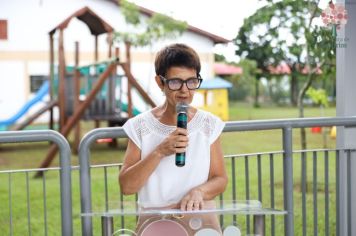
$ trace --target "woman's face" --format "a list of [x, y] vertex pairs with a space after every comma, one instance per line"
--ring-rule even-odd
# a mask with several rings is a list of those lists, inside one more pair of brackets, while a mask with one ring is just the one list
[[[166, 76], [163, 78], [158, 77], [160, 76], [156, 76], [156, 80], [159, 86], [165, 94], [166, 96], [167, 101], [169, 105], [174, 106], [179, 102], [183, 102], [187, 104], [189, 104], [192, 102], [195, 91], [196, 90], [192, 90], [188, 89], [187, 84], [183, 83], [182, 87], [178, 90], [171, 90], [168, 86], [168, 80], [179, 79], [186, 81], [189, 79], [196, 78], [197, 74], [195, 69], [188, 68], [184, 67], [171, 67], [167, 72]], [[175, 86], [179, 87], [179, 83], [171, 83], [171, 88]], [[166, 81], [162, 83], [162, 80]]]

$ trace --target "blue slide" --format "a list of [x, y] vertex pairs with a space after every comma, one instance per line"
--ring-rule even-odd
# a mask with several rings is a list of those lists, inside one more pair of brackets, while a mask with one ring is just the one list
[[23, 116], [32, 106], [42, 100], [49, 92], [49, 82], [47, 81], [45, 81], [34, 97], [23, 105], [19, 111], [14, 115], [8, 119], [4, 120], [0, 120], [0, 130], [4, 129], [7, 126], [14, 124], [17, 120]]

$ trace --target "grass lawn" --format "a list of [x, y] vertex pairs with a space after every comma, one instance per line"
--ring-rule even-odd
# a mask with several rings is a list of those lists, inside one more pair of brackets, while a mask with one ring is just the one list
[[[14, 235], [25, 235], [30, 226], [33, 235], [42, 235], [47, 230], [49, 235], [59, 235], [60, 224], [59, 211], [58, 173], [49, 173], [46, 179], [46, 194], [48, 222], [48, 229], [44, 228], [43, 205], [43, 182], [37, 179], [29, 178], [29, 185], [26, 184], [26, 176], [22, 174], [0, 174], [0, 231], [4, 235], [9, 235], [9, 177], [12, 181], [12, 198], [13, 222], [15, 226]], [[233, 133], [224, 133], [221, 138], [225, 155], [233, 154], [280, 151], [282, 147], [282, 135], [280, 130], [260, 131]], [[0, 144], [0, 170], [31, 168], [36, 168], [44, 158], [49, 147], [47, 143], [29, 143], [24, 144]], [[246, 120], [294, 118], [298, 117], [297, 108], [289, 107], [276, 107], [270, 106], [257, 109], [246, 103], [230, 103], [230, 120]], [[115, 148], [108, 148], [106, 144], [95, 144], [91, 153], [91, 164], [115, 163], [121, 162], [125, 148], [126, 140], [119, 140], [119, 146]], [[300, 158], [296, 156], [294, 163], [295, 191], [294, 195], [295, 213], [295, 235], [301, 235], [301, 197], [299, 180], [301, 171]], [[92, 170], [93, 207], [101, 207], [104, 199], [103, 169]], [[277, 155], [274, 160], [275, 167], [274, 171], [275, 177], [275, 198], [276, 208], [283, 209], [283, 194], [282, 157]], [[324, 215], [323, 207], [325, 203], [322, 192], [324, 188], [323, 183], [324, 163], [322, 158], [318, 158], [318, 195], [318, 217], [320, 234], [323, 235]], [[73, 171], [73, 208], [75, 235], [80, 235], [80, 217], [79, 180], [78, 171]], [[315, 134], [307, 130], [308, 148], [335, 148], [335, 140], [330, 138], [328, 134], [324, 138], [321, 133]], [[263, 155], [261, 159], [262, 169], [263, 203], [270, 207], [269, 162], [269, 156]], [[237, 194], [238, 199], [245, 200], [245, 182], [244, 178], [245, 168], [244, 158], [238, 158], [235, 163], [236, 171]], [[334, 173], [335, 157], [331, 153], [329, 162], [330, 180], [329, 187], [331, 196], [330, 203], [330, 220], [335, 222], [334, 196], [335, 192], [335, 177]], [[257, 157], [252, 157], [249, 165], [250, 181], [250, 199], [257, 199]], [[119, 191], [117, 183], [117, 168], [113, 168], [108, 171], [108, 186], [111, 200], [116, 202], [119, 198]], [[329, 108], [322, 111], [316, 107], [307, 107], [305, 113], [305, 117], [336, 116], [335, 107]], [[311, 190], [306, 196], [308, 204], [307, 215], [308, 235], [312, 235], [313, 218], [312, 214], [313, 204], [312, 200], [313, 196]], [[299, 130], [295, 130], [293, 134], [294, 150], [300, 149]], [[276, 217], [276, 232], [283, 232], [283, 217]], [[308, 183], [312, 178], [312, 158], [308, 158]], [[91, 122], [83, 122], [83, 134], [94, 127]], [[231, 180], [224, 196], [227, 199], [231, 198], [232, 194]], [[99, 220], [95, 220], [95, 235], [100, 235], [99, 226]], [[243, 229], [245, 226], [245, 218], [239, 217], [238, 223]], [[78, 165], [78, 156], [72, 155], [73, 165]], [[30, 209], [31, 219], [30, 224], [25, 216], [29, 214], [27, 210]], [[227, 170], [231, 172], [231, 161], [227, 160]], [[30, 195], [23, 194], [26, 188], [30, 189]], [[56, 158], [52, 166], [58, 166], [58, 158]], [[27, 197], [31, 199], [29, 208], [27, 204]], [[267, 223], [267, 232], [269, 232], [269, 217]], [[324, 130], [329, 133], [329, 127]], [[330, 231], [334, 231], [334, 226]]]

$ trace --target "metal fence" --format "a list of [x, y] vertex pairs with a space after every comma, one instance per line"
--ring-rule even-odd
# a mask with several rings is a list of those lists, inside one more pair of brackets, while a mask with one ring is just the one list
[[[294, 221], [294, 235], [338, 235], [337, 208], [336, 200], [338, 196], [336, 191], [338, 179], [337, 170], [337, 159], [342, 151], [347, 154], [347, 160], [351, 160], [351, 150], [323, 149], [312, 150], [294, 151], [293, 156], [294, 177], [294, 183], [293, 196], [295, 200], [293, 209]], [[221, 201], [252, 199], [256, 199], [262, 202], [264, 207], [271, 208], [283, 209], [283, 175], [281, 175], [283, 167], [283, 152], [263, 152], [257, 153], [230, 155], [225, 156], [226, 164], [230, 183], [224, 194], [219, 197]], [[116, 164], [94, 165], [89, 168], [95, 174], [91, 176], [91, 185], [95, 186], [93, 193], [94, 210], [109, 211], [111, 202], [118, 201], [135, 200], [135, 197], [124, 196], [118, 191], [117, 176], [121, 163]], [[250, 216], [233, 215], [229, 217], [220, 217], [221, 225], [238, 225], [244, 234], [253, 234], [253, 223]], [[285, 235], [283, 216], [268, 216], [266, 220], [266, 235]], [[119, 216], [114, 227], [132, 229], [135, 218]], [[94, 235], [100, 234], [100, 217], [94, 217], [94, 231]], [[300, 168], [307, 165], [309, 168]], [[121, 205], [117, 203], [116, 207]]]
[[[318, 126], [335, 126], [347, 127], [356, 125], [356, 117], [348, 118], [323, 118], [233, 122], [227, 122], [223, 136], [229, 132], [259, 131], [270, 130], [281, 130], [282, 151], [226, 155], [225, 157], [229, 180], [228, 188], [220, 198], [222, 200], [235, 200], [256, 199], [261, 201], [264, 207], [268, 207], [287, 210], [288, 214], [284, 217], [280, 216], [269, 216], [266, 220], [266, 235], [340, 235], [340, 224], [346, 224], [348, 233], [342, 235], [351, 235], [351, 187], [352, 183], [351, 174], [351, 162], [355, 155], [355, 149], [335, 149], [293, 150], [292, 141], [292, 131], [296, 128]], [[90, 156], [92, 144], [98, 139], [105, 138], [127, 138], [122, 128], [99, 128], [87, 133], [80, 143], [79, 152], [79, 161], [80, 167], [79, 180], [71, 182], [71, 174], [77, 175], [77, 167], [70, 167], [70, 149], [67, 141], [58, 133], [54, 131], [34, 131], [0, 132], [0, 143], [31, 142], [49, 141], [54, 142], [59, 146], [60, 154], [60, 168], [0, 171], [3, 189], [0, 195], [1, 200], [7, 199], [6, 204], [2, 203], [1, 211], [8, 211], [8, 219], [0, 223], [7, 226], [8, 235], [20, 235], [14, 231], [16, 218], [27, 217], [27, 224], [21, 234], [34, 235], [32, 227], [42, 227], [43, 235], [59, 235], [48, 230], [48, 224], [53, 224], [54, 219], [47, 215], [48, 208], [57, 207], [49, 204], [48, 189], [60, 186], [60, 195], [61, 219], [55, 219], [63, 235], [73, 235], [73, 216], [76, 224], [80, 213], [88, 213], [97, 207], [108, 210], [111, 201], [135, 200], [135, 196], [128, 197], [121, 195], [117, 181], [117, 176], [122, 164], [90, 165]], [[81, 229], [74, 228], [77, 233], [81, 232], [84, 236], [98, 235], [100, 231], [100, 222], [90, 217], [81, 217]], [[230, 221], [241, 227], [246, 234], [252, 233], [252, 221], [249, 216], [232, 215], [219, 218], [222, 225]], [[121, 216], [116, 226], [123, 228], [136, 220]], [[31, 179], [31, 172], [43, 171], [43, 178], [32, 184]], [[21, 212], [13, 212], [18, 200], [26, 202], [26, 209], [20, 209]], [[29, 200], [34, 188], [43, 190], [35, 194], [39, 202], [33, 203]], [[344, 173], [340, 173], [340, 160], [344, 161], [347, 167]], [[346, 216], [339, 216], [341, 205], [346, 205]], [[22, 199], [16, 198], [15, 188], [20, 188]], [[73, 215], [73, 209], [80, 202], [82, 210], [76, 210]], [[340, 180], [341, 174], [346, 176], [345, 182]], [[76, 200], [73, 207], [71, 195]], [[36, 211], [42, 211], [41, 216], [37, 215]], [[60, 183], [51, 180], [58, 179], [59, 174]], [[339, 191], [346, 187], [347, 191]], [[77, 186], [80, 185], [80, 194]]]
[[[350, 149], [344, 150], [329, 149], [321, 150], [307, 150], [297, 151], [293, 150], [292, 131], [297, 128], [319, 126], [341, 126], [345, 127], [356, 126], [356, 118], [317, 118], [235, 122], [227, 122], [224, 132], [256, 131], [271, 130], [282, 130], [282, 137], [283, 151], [251, 154], [230, 155], [225, 157], [229, 161], [230, 185], [227, 192], [219, 198], [223, 199], [259, 199], [265, 206], [283, 208], [289, 213], [284, 217], [283, 222], [277, 224], [274, 216], [270, 216], [270, 223], [267, 227], [271, 235], [306, 235], [309, 227], [306, 220], [312, 217], [313, 226], [311, 228], [313, 235], [339, 235], [340, 219], [339, 211], [340, 199], [347, 199], [348, 207], [351, 203], [351, 195], [350, 190], [346, 193], [339, 191], [339, 174], [340, 169], [339, 162], [341, 158], [346, 158], [346, 162], [350, 162], [355, 150]], [[93, 130], [85, 135], [81, 141], [79, 148], [80, 167], [81, 207], [81, 213], [92, 213], [92, 202], [90, 154], [90, 147], [97, 139], [106, 138], [127, 138], [122, 128], [101, 128]], [[300, 156], [300, 195], [294, 189], [294, 184], [296, 180], [294, 176], [293, 160]], [[309, 159], [312, 159], [312, 201], [307, 200], [310, 194], [307, 188], [309, 183], [306, 177], [307, 173], [305, 166]], [[93, 235], [92, 217], [82, 217], [82, 235]], [[236, 170], [239, 160], [243, 160], [244, 172], [242, 179], [244, 183], [244, 191], [239, 198], [237, 193], [241, 183], [237, 180], [239, 175]], [[317, 203], [320, 196], [324, 198], [324, 223], [322, 227], [319, 220], [321, 208]], [[323, 159], [323, 181], [318, 181], [319, 173], [319, 159]], [[250, 221], [248, 215], [242, 224], [248, 234], [251, 230]], [[268, 178], [264, 178], [262, 172], [267, 168], [262, 168], [262, 164], [269, 161]], [[349, 168], [345, 173], [347, 177], [346, 185], [351, 188], [351, 172]], [[351, 212], [349, 207], [347, 215], [348, 226], [351, 230]], [[223, 224], [225, 220], [231, 220], [238, 225], [237, 215], [230, 219], [220, 219]], [[280, 182], [282, 194], [276, 195], [276, 187]], [[333, 156], [334, 168], [330, 168], [329, 161], [329, 156]], [[297, 222], [301, 222], [301, 232], [294, 227]], [[254, 174], [249, 166], [254, 162], [256, 167]], [[323, 194], [318, 190], [319, 182], [323, 184]], [[331, 229], [330, 219], [334, 219], [336, 227]], [[297, 205], [293, 202], [296, 196], [301, 198]], [[265, 193], [265, 184], [269, 184], [269, 193]], [[125, 223], [125, 219], [121, 218], [121, 228]], [[330, 188], [336, 189], [331, 197]], [[257, 181], [251, 181], [252, 177], [257, 177]], [[284, 225], [281, 230], [276, 226]], [[333, 178], [331, 187], [330, 174]], [[104, 205], [108, 204], [106, 196]], [[280, 167], [275, 167], [278, 161]], [[251, 196], [255, 191], [257, 195]], [[331, 205], [331, 200], [336, 204]], [[251, 189], [257, 187], [257, 191]], [[347, 234], [351, 235], [350, 229]], [[121, 194], [120, 199], [124, 199]], [[281, 199], [276, 199], [277, 195]]]
[[[60, 163], [60, 168], [37, 169], [27, 170], [8, 170], [0, 171], [2, 177], [7, 175], [9, 181], [0, 183], [4, 186], [7, 185], [7, 198], [8, 202], [6, 208], [2, 202], [1, 212], [8, 212], [8, 221], [1, 222], [2, 227], [8, 226], [8, 230], [2, 229], [1, 235], [8, 231], [8, 235], [32, 235], [32, 227], [40, 225], [43, 229], [44, 235], [52, 235], [48, 231], [48, 208], [56, 207], [47, 203], [47, 190], [50, 186], [47, 185], [46, 171], [59, 171], [59, 176], [60, 182], [54, 186], [60, 186], [60, 214], [61, 234], [64, 236], [69, 236], [73, 235], [72, 214], [71, 163], [71, 152], [70, 147], [66, 139], [59, 133], [55, 131], [48, 130], [46, 131], [8, 131], [0, 132], [0, 143], [12, 143], [35, 142], [50, 141], [56, 143], [59, 149]], [[42, 193], [35, 193], [39, 202], [30, 202], [31, 187], [30, 182], [31, 177], [30, 174], [38, 171], [44, 173], [39, 184], [37, 180], [36, 185], [42, 185]], [[26, 209], [19, 209], [19, 211], [14, 211], [14, 205], [18, 204], [18, 201], [26, 201]], [[27, 218], [27, 226], [19, 226], [14, 223], [17, 219]], [[39, 211], [41, 211], [41, 219], [37, 218]], [[25, 177], [20, 181], [15, 181], [15, 179]], [[6, 197], [2, 194], [3, 199]], [[16, 229], [21, 227], [21, 230]]]

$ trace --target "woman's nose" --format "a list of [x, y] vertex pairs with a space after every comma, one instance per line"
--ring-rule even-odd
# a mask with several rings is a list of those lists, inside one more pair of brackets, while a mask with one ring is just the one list
[[183, 83], [182, 87], [181, 88], [182, 91], [188, 91], [189, 90], [187, 86], [187, 83]]

